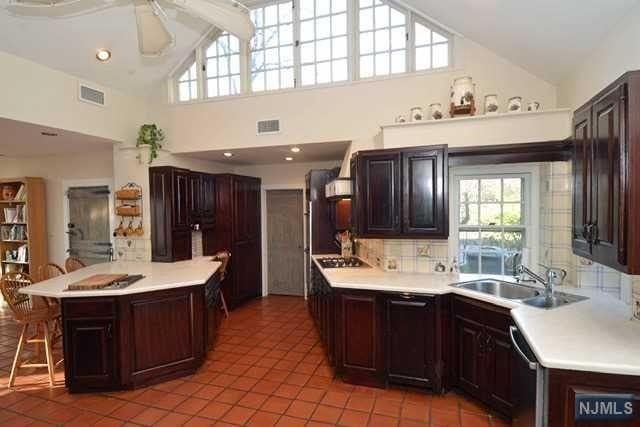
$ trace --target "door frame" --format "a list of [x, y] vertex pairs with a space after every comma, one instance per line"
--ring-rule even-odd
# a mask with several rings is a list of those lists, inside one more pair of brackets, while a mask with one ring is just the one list
[[[108, 200], [109, 217], [109, 230], [115, 230], [116, 219], [114, 197], [114, 182], [113, 178], [97, 178], [95, 179], [85, 179], [63, 180], [62, 185], [63, 189], [62, 193], [63, 201], [63, 230], [66, 231], [70, 218], [67, 193], [70, 187], [75, 187], [107, 186], [109, 190]], [[66, 257], [69, 249], [69, 240], [65, 232], [64, 245], [64, 253]], [[112, 233], [109, 233], [109, 240], [113, 247], [115, 243]]]
[[[303, 238], [303, 251], [307, 245], [305, 231], [306, 224], [304, 215], [306, 199], [304, 186], [292, 185], [281, 185], [276, 184], [272, 185], [261, 185], [261, 221], [262, 271], [262, 297], [268, 296], [268, 262], [267, 207], [267, 191], [274, 190], [291, 190], [300, 191], [302, 196], [303, 230], [302, 228]], [[307, 290], [306, 283], [307, 279], [306, 258], [308, 254], [304, 253], [303, 279], [304, 299], [307, 300]]]

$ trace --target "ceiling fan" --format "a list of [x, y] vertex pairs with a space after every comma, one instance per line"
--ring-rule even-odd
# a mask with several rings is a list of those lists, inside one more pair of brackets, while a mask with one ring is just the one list
[[[249, 10], [242, 4], [235, 0], [165, 0], [184, 12], [199, 18], [213, 25], [219, 29], [231, 33], [243, 40], [249, 40], [253, 37], [255, 29], [249, 15]], [[154, 57], [162, 56], [175, 45], [175, 37], [167, 27], [167, 15], [156, 0], [132, 0], [134, 5], [137, 26], [140, 55]], [[8, 6], [19, 8], [44, 8], [59, 7], [86, 1], [84, 0], [11, 0]], [[116, 0], [107, 0], [107, 2], [113, 4]]]

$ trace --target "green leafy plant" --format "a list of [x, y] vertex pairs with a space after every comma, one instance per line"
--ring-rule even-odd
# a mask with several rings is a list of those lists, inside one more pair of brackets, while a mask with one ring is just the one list
[[164, 141], [165, 136], [163, 131], [155, 124], [145, 124], [140, 127], [136, 146], [139, 147], [144, 145], [148, 145], [150, 149], [149, 162], [150, 165], [154, 159], [158, 157], [158, 151], [162, 146], [162, 141]]

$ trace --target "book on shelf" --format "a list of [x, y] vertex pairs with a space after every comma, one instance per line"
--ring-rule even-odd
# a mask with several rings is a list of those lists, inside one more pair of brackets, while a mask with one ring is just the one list
[[27, 262], [28, 260], [28, 246], [26, 245], [22, 245], [18, 248], [18, 252], [17, 261], [20, 262]]
[[4, 222], [8, 223], [12, 223], [15, 222], [17, 214], [17, 208], [15, 207], [7, 207], [9, 208], [4, 208]]
[[24, 201], [26, 197], [26, 193], [24, 184], [21, 184], [14, 198], [14, 200], [19, 201]]
[[10, 207], [4, 208], [4, 223], [25, 223], [27, 216], [27, 205], [20, 205], [15, 207]]

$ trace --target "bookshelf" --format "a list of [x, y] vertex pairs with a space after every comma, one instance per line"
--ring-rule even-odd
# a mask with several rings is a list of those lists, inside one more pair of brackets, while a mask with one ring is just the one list
[[2, 274], [14, 271], [20, 271], [28, 273], [33, 276], [37, 271], [38, 267], [49, 262], [48, 257], [46, 227], [44, 179], [36, 177], [23, 177], [19, 178], [6, 178], [0, 179], [0, 263]]

